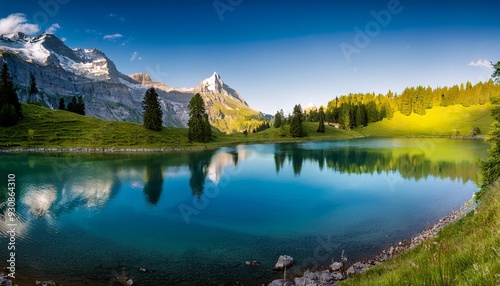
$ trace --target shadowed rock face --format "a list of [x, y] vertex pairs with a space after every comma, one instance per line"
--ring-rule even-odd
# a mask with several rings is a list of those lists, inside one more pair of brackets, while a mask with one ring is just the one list
[[[172, 88], [161, 82], [154, 82], [148, 73], [135, 74], [130, 77], [119, 72], [114, 63], [102, 52], [96, 49], [71, 49], [55, 36], [50, 34], [44, 34], [31, 38], [21, 33], [11, 35], [0, 35], [0, 60], [7, 62], [13, 79], [16, 85], [21, 102], [27, 102], [29, 98], [30, 75], [34, 75], [39, 91], [37, 101], [51, 108], [57, 108], [60, 98], [64, 98], [66, 103], [70, 101], [72, 96], [83, 96], [86, 109], [86, 115], [107, 120], [126, 121], [142, 123], [142, 101], [147, 88], [152, 87], [157, 89], [163, 113], [163, 122], [164, 126], [186, 127], [189, 119], [188, 104], [194, 94], [202, 93], [206, 104], [210, 102], [217, 102], [234, 110], [244, 109], [257, 114], [259, 113], [250, 109], [244, 100], [235, 90], [224, 84], [219, 75], [215, 73], [214, 86], [200, 84], [198, 88]], [[225, 119], [223, 111], [211, 108], [207, 108], [212, 123], [227, 120], [234, 120], [235, 114], [230, 118]], [[224, 131], [228, 132], [235, 131], [225, 123], [226, 128], [218, 128]], [[234, 106], [233, 99], [242, 106]]]

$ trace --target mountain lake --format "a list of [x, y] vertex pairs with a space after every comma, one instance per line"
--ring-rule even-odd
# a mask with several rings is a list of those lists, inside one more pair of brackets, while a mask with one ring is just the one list
[[[283, 271], [272, 271], [279, 256], [285, 254], [294, 257], [295, 263], [289, 271], [289, 276], [309, 268], [328, 266], [332, 260], [339, 261], [343, 250], [350, 262], [372, 257], [390, 245], [419, 233], [471, 199], [478, 186], [479, 160], [487, 158], [489, 145], [479, 140], [457, 140], [437, 138], [419, 138], [384, 139], [365, 138], [345, 141], [244, 145], [204, 151], [162, 153], [102, 154], [76, 153], [1, 153], [0, 173], [3, 180], [0, 201], [7, 201], [7, 177], [14, 173], [16, 182], [16, 210], [19, 216], [16, 227], [16, 275], [42, 280], [50, 279], [65, 285], [109, 285], [113, 277], [129, 274], [135, 285], [233, 285], [237, 282], [243, 285], [262, 285], [283, 277]], [[0, 227], [2, 257], [8, 257], [9, 224], [6, 204], [0, 209], [3, 216]], [[246, 260], [259, 260], [261, 267], [245, 265]], [[0, 266], [8, 266], [4, 260]]]

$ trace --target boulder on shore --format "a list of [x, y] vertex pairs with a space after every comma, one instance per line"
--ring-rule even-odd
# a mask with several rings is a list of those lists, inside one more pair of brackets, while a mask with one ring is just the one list
[[282, 279], [278, 279], [273, 281], [267, 286], [296, 286], [296, 284], [292, 282], [286, 282]]
[[343, 263], [341, 262], [333, 262], [330, 266], [330, 267], [332, 270], [333, 271], [338, 271], [343, 267]]
[[276, 270], [281, 270], [292, 265], [294, 263], [294, 259], [290, 256], [286, 255], [281, 255], [278, 260], [273, 269]]

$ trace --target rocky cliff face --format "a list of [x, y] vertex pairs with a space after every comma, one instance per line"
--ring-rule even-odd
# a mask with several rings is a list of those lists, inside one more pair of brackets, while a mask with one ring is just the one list
[[39, 91], [37, 100], [51, 108], [57, 108], [59, 99], [63, 97], [67, 103], [74, 96], [82, 96], [85, 102], [87, 115], [102, 119], [123, 121], [142, 122], [142, 101], [147, 88], [152, 87], [157, 89], [163, 111], [163, 122], [165, 126], [185, 127], [189, 118], [188, 104], [193, 95], [199, 92], [204, 98], [211, 122], [214, 126], [225, 132], [240, 131], [238, 127], [228, 121], [241, 121], [253, 117], [258, 118], [259, 113], [251, 109], [237, 92], [225, 84], [217, 73], [211, 77], [201, 82], [197, 88], [172, 88], [160, 82], [153, 82], [148, 73], [141, 73], [130, 76], [125, 75], [118, 71], [114, 63], [102, 52], [96, 49], [71, 49], [55, 36], [50, 34], [44, 34], [31, 38], [21, 33], [8, 35], [0, 35], [0, 58], [8, 64], [21, 101], [28, 102], [28, 96], [30, 74], [35, 77]]

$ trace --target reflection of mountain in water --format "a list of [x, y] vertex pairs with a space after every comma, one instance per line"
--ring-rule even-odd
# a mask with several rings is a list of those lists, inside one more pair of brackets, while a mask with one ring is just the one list
[[[167, 179], [189, 172], [189, 181], [185, 185], [191, 189], [193, 197], [202, 198], [207, 179], [216, 185], [223, 186], [230, 171], [249, 158], [252, 146], [238, 146], [217, 151], [211, 150], [200, 152], [186, 152], [159, 154], [79, 155], [81, 154], [58, 155], [2, 154], [3, 159], [0, 165], [0, 175], [5, 176], [12, 171], [20, 177], [16, 194], [16, 201], [20, 203], [19, 211], [34, 219], [41, 217], [56, 218], [75, 209], [101, 207], [108, 203], [125, 186], [143, 189], [146, 201], [155, 206], [160, 200]], [[294, 174], [299, 175], [305, 163], [317, 163], [320, 170], [326, 168], [340, 173], [355, 174], [393, 173], [398, 172], [403, 178], [419, 180], [430, 177], [447, 178], [466, 182], [475, 180], [479, 165], [471, 160], [447, 159], [438, 160], [422, 152], [414, 151], [409, 154], [399, 150], [377, 148], [341, 146], [330, 145], [326, 147], [319, 145], [311, 145], [319, 149], [309, 149], [303, 144], [276, 144], [263, 147], [260, 154], [252, 154], [261, 157], [274, 156], [276, 172], [282, 172], [287, 162], [291, 165]], [[0, 201], [6, 201], [7, 196], [6, 186], [0, 186]], [[454, 154], [462, 149], [450, 150]], [[5, 206], [0, 211], [5, 213]]]
[[224, 174], [225, 169], [229, 167], [237, 167], [239, 160], [244, 160], [248, 158], [249, 154], [247, 150], [244, 146], [238, 146], [233, 150], [229, 152], [221, 152], [213, 155], [208, 166], [207, 171], [207, 178], [211, 180], [214, 184], [218, 185], [220, 181]]
[[[15, 168], [10, 169], [18, 178], [16, 192], [16, 209], [20, 214], [20, 221], [18, 221], [18, 232], [22, 235], [29, 227], [31, 221], [44, 217], [50, 222], [55, 221], [64, 213], [70, 213], [77, 209], [85, 208], [102, 207], [120, 191], [120, 182], [116, 176], [114, 169], [93, 161], [75, 163], [63, 157], [37, 156], [30, 156], [25, 161], [23, 156], [17, 156], [24, 159], [15, 160]], [[7, 228], [4, 220], [0, 224], [0, 229]], [[1, 208], [0, 212], [5, 215], [7, 209]], [[1, 166], [0, 173], [4, 173]]]
[[303, 161], [317, 162], [321, 170], [325, 167], [341, 173], [354, 174], [367, 174], [395, 172], [399, 172], [403, 178], [419, 180], [430, 176], [434, 177], [445, 178], [462, 180], [462, 182], [475, 181], [477, 177], [478, 166], [477, 162], [463, 161], [459, 162], [449, 161], [434, 160], [428, 157], [424, 153], [416, 154], [397, 154], [393, 150], [369, 149], [344, 147], [336, 149], [308, 149], [302, 148], [297, 144], [284, 144], [280, 145], [276, 145], [276, 151], [274, 155], [277, 174], [281, 171], [286, 161], [291, 162], [293, 170], [296, 175], [300, 174], [302, 167]]
[[190, 181], [190, 185], [193, 195], [199, 198], [202, 196], [204, 190], [206, 178], [208, 179], [216, 185], [218, 185], [223, 177], [225, 170], [229, 167], [236, 167], [240, 161], [246, 159], [248, 156], [248, 152], [245, 146], [238, 146], [227, 151], [223, 151], [216, 153], [214, 151], [196, 152], [189, 153], [189, 169], [191, 173]]

